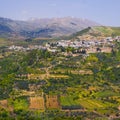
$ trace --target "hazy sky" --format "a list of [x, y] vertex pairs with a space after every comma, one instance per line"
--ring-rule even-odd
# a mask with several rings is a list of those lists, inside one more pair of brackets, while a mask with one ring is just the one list
[[34, 18], [39, 18], [58, 17], [63, 17], [70, 16], [75, 17], [86, 18], [97, 22], [104, 25], [109, 25], [120, 26], [120, 0], [0, 0], [0, 16], [19, 20], [26, 20], [33, 17]]

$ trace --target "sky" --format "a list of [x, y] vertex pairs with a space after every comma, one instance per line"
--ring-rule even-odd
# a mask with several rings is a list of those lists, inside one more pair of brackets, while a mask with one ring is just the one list
[[114, 26], [120, 26], [120, 0], [0, 0], [0, 17], [10, 18], [14, 20], [27, 20], [33, 18], [43, 18], [62, 17], [68, 17], [68, 16], [80, 18], [87, 19], [94, 21], [103, 25]]

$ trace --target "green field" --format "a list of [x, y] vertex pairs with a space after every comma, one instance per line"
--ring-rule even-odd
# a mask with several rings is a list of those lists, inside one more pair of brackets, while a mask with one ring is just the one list
[[106, 109], [106, 108], [114, 106], [114, 104], [106, 102], [103, 102], [99, 100], [91, 99], [85, 98], [87, 99], [82, 98], [84, 99], [80, 99], [79, 101], [81, 105], [85, 107], [85, 108], [89, 110], [100, 109]]
[[80, 105], [80, 103], [78, 99], [75, 99], [78, 97], [74, 96], [61, 96], [60, 98], [60, 102], [62, 106], [73, 106]]

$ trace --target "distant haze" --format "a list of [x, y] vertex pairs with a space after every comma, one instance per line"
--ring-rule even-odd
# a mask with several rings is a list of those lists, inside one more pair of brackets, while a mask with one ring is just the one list
[[120, 9], [120, 0], [0, 0], [0, 16], [2, 17], [9, 18], [17, 20], [25, 20], [37, 18], [50, 18], [57, 17], [55, 18], [63, 17], [72, 16], [70, 17], [85, 18], [94, 21], [95, 21], [103, 25], [116, 26], [120, 26], [120, 17], [119, 13]]

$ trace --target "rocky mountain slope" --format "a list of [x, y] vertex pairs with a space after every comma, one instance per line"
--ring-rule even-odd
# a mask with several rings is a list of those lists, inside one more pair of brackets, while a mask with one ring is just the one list
[[55, 18], [47, 19], [49, 18], [43, 19], [31, 19], [27, 21], [18, 21], [0, 17], [0, 36], [3, 37], [9, 37], [18, 36], [35, 38], [42, 37], [53, 37], [65, 35], [69, 35], [73, 33], [77, 32], [86, 28], [87, 27], [97, 26], [100, 25], [92, 21], [84, 19], [78, 18], [67, 17], [63, 18]]

